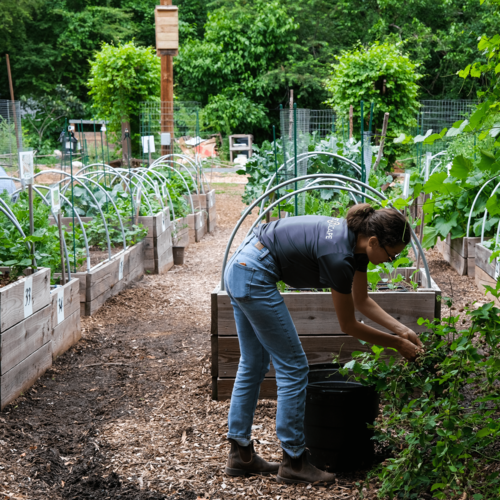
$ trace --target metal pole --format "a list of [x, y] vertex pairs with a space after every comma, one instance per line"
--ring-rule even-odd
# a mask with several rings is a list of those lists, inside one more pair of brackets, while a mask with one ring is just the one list
[[15, 131], [17, 145], [18, 153], [20, 148], [20, 141], [18, 128], [16, 111], [15, 107], [15, 103], [13, 85], [12, 77], [11, 72], [9, 55], [6, 53], [6, 59], [8, 75], [10, 93], [11, 97], [13, 114], [14, 119]]
[[[297, 178], [298, 176], [297, 152], [297, 131], [296, 108], [296, 104], [295, 102], [293, 107], [294, 133], [294, 177]], [[295, 194], [295, 216], [299, 215], [298, 214], [298, 198]], [[299, 189], [298, 188], [298, 184], [299, 183], [295, 182], [295, 190]]]
[[374, 103], [372, 102], [370, 106], [370, 110], [369, 125], [369, 130], [371, 136], [372, 128], [372, 121], [373, 117]]
[[96, 163], [98, 163], [98, 156], [96, 140], [96, 133], [95, 118], [93, 118], [94, 137], [95, 154], [96, 156]]
[[65, 270], [64, 253], [64, 246], [62, 228], [62, 216], [61, 211], [57, 214], [58, 232], [59, 230], [60, 245], [61, 267], [62, 272], [61, 273], [61, 283], [63, 286], [66, 282]]
[[[277, 155], [276, 134], [275, 130], [275, 126], [273, 124], [273, 135], [274, 155], [275, 167], [276, 177], [276, 181], [278, 185], [279, 183], [278, 170]], [[280, 204], [278, 204], [278, 218], [280, 219], [281, 217]], [[277, 191], [277, 196], [279, 200], [279, 191]]]
[[[360, 104], [361, 114], [361, 121], [360, 125], [361, 137], [361, 174], [362, 182], [366, 184], [366, 178], [365, 180], [366, 174], [364, 160], [364, 107], [364, 103], [362, 99]], [[364, 186], [362, 186], [362, 192], [365, 192]], [[363, 198], [363, 203], [365, 200], [363, 196]]]
[[[71, 140], [69, 140], [70, 148], [70, 163], [71, 185], [71, 193], [72, 215], [72, 219], [73, 241], [73, 256], [74, 272], [77, 273], [76, 250], [76, 245], [75, 222], [74, 199], [74, 182], [72, 160], [72, 145]], [[65, 118], [65, 134], [67, 133], [66, 120]], [[95, 129], [95, 120], [94, 122], [94, 131]], [[68, 137], [71, 139], [71, 136]]]

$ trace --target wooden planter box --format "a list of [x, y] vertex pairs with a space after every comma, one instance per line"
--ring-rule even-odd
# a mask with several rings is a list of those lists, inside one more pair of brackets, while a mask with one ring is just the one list
[[52, 351], [53, 361], [81, 339], [80, 304], [80, 283], [79, 279], [72, 276], [71, 281], [62, 286], [55, 288], [50, 292], [52, 309], [51, 315]]
[[161, 212], [154, 216], [139, 217], [138, 222], [142, 224], [148, 229], [148, 233], [144, 241], [144, 271], [156, 274], [163, 274], [173, 267], [173, 260], [170, 213], [168, 206]]
[[186, 247], [190, 244], [189, 232], [189, 228], [187, 218], [180, 218], [175, 220], [172, 226], [172, 247]]
[[[486, 291], [483, 285], [488, 285], [495, 289], [497, 283], [499, 271], [499, 264], [498, 259], [494, 259], [494, 261], [490, 263], [490, 258], [493, 252], [479, 243], [476, 246], [475, 271], [475, 282], [479, 290], [484, 294]], [[486, 296], [489, 300], [494, 301], [499, 308], [500, 306], [500, 301], [495, 298], [489, 291]]]
[[[340, 328], [332, 301], [331, 292], [293, 292], [282, 294], [296, 327], [309, 363], [322, 363], [331, 361], [332, 355], [340, 352], [342, 362], [350, 360], [352, 351], [370, 351], [370, 345], [363, 345], [356, 339], [343, 333]], [[217, 287], [212, 293], [211, 298], [212, 319], [211, 332], [212, 358], [212, 399], [223, 400], [230, 398], [237, 370], [240, 353], [233, 311], [228, 294]], [[402, 323], [417, 332], [423, 331], [426, 327], [418, 325], [418, 318], [432, 319], [441, 317], [441, 291], [432, 279], [429, 287], [423, 274], [423, 287], [414, 292], [382, 292], [368, 293], [385, 311]], [[276, 398], [275, 370], [272, 366], [261, 386], [260, 398]], [[356, 311], [356, 318], [383, 331], [387, 331]], [[415, 268], [399, 269], [405, 278], [410, 277]], [[416, 277], [419, 281], [421, 272]]]
[[192, 244], [196, 242], [200, 242], [203, 237], [207, 232], [207, 218], [205, 210], [192, 214], [187, 215], [186, 219], [189, 227], [189, 243]]
[[113, 257], [112, 261], [106, 261], [94, 268], [89, 272], [72, 273], [72, 277], [79, 278], [80, 306], [80, 314], [83, 316], [90, 316], [96, 312], [109, 298], [116, 295], [128, 285], [133, 282], [139, 280], [144, 274], [144, 242], [141, 241], [124, 252]]
[[50, 269], [42, 268], [34, 273], [5, 287], [0, 289], [0, 407], [2, 409], [33, 384], [52, 364], [51, 323], [52, 308], [50, 294]]
[[454, 239], [452, 240], [449, 234], [445, 240], [439, 240], [437, 246], [445, 261], [449, 263], [457, 272], [460, 275], [468, 275], [474, 278], [475, 274], [475, 263], [476, 245], [481, 241], [481, 237], [465, 237]]
[[207, 193], [203, 195], [193, 195], [193, 202], [195, 206], [195, 209], [200, 207], [207, 211], [207, 232], [212, 233], [216, 227], [217, 217], [215, 203], [215, 189], [213, 189]]

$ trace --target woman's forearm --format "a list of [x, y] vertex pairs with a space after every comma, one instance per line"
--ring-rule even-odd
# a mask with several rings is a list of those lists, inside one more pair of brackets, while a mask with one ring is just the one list
[[404, 333], [408, 328], [398, 321], [381, 308], [374, 300], [368, 297], [360, 304], [356, 304], [356, 309], [371, 320], [398, 335]]
[[363, 323], [362, 323], [355, 320], [343, 326], [342, 329], [345, 333], [358, 339], [384, 347], [390, 347], [395, 349], [399, 349], [401, 345], [401, 339], [397, 336], [385, 333]]

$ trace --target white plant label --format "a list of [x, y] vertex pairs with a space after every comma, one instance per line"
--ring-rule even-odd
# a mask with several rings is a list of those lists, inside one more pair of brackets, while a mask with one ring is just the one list
[[60, 211], [61, 205], [60, 200], [60, 196], [59, 185], [55, 186], [50, 188], [50, 195], [52, 210], [54, 214], [58, 214]]
[[24, 310], [24, 318], [30, 317], [33, 313], [33, 280], [32, 276], [27, 276], [24, 281], [24, 294], [23, 298]]
[[33, 179], [34, 172], [33, 163], [34, 165], [33, 155], [33, 151], [18, 152], [19, 159], [19, 163], [20, 179], [26, 183], [31, 184]]
[[403, 198], [406, 199], [407, 199], [409, 195], [410, 179], [410, 173], [405, 173], [404, 177], [403, 188]]
[[143, 150], [144, 153], [154, 153], [155, 151], [154, 136], [143, 136], [141, 138]]
[[430, 167], [431, 163], [432, 153], [428, 152], [426, 153], [425, 162], [424, 179], [426, 183], [428, 181], [430, 173]]
[[119, 262], [118, 275], [118, 279], [120, 282], [123, 278], [124, 268], [124, 256], [121, 256]]
[[162, 232], [164, 232], [166, 228], [165, 217], [165, 215], [162, 211], [161, 215], [162, 227]]
[[167, 196], [166, 186], [163, 184], [161, 187], [162, 192], [162, 196], [164, 200], [168, 197]]
[[64, 305], [64, 290], [62, 287], [58, 289], [57, 294], [57, 323], [58, 325], [63, 322], [65, 318]]
[[497, 280], [498, 280], [500, 273], [500, 261], [497, 260], [495, 268], [495, 272], [494, 279]]

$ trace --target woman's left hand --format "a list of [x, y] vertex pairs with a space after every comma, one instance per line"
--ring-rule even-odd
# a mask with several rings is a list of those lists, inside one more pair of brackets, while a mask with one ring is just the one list
[[410, 341], [411, 342], [415, 345], [422, 348], [424, 346], [423, 345], [416, 333], [412, 330], [408, 328], [402, 332], [398, 333], [398, 336], [405, 339]]

